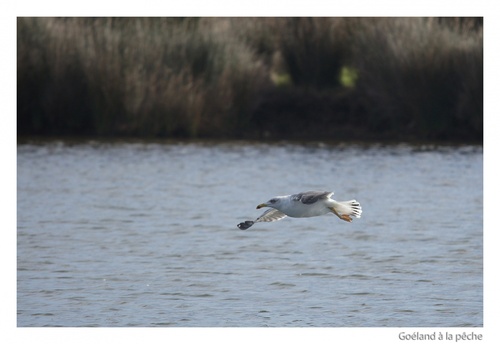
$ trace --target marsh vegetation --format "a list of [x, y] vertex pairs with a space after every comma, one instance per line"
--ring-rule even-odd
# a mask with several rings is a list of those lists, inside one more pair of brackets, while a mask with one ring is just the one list
[[228, 138], [357, 139], [405, 139], [483, 141], [483, 31], [482, 18], [18, 18], [17, 27], [18, 135], [80, 135], [185, 138]]

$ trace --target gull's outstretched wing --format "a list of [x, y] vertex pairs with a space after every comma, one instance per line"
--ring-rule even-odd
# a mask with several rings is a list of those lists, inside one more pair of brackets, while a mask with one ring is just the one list
[[286, 217], [287, 215], [278, 210], [271, 208], [266, 211], [254, 221], [246, 221], [241, 223], [237, 225], [239, 229], [244, 230], [248, 229], [250, 227], [255, 223], [260, 222], [268, 222], [277, 221], [282, 219]]
[[287, 215], [280, 211], [276, 209], [271, 208], [264, 212], [261, 216], [257, 218], [254, 222], [268, 222], [277, 221], [282, 219], [286, 217]]
[[292, 195], [291, 198], [294, 201], [299, 201], [304, 204], [312, 204], [317, 202], [318, 200], [323, 199], [327, 199], [331, 197], [334, 193], [335, 192], [321, 191], [309, 191], [307, 192], [303, 192], [296, 194]]

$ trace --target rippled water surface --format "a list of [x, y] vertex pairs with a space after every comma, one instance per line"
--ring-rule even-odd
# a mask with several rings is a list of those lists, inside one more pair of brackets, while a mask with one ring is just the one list
[[[173, 143], [116, 143], [96, 142], [70, 143], [52, 142], [18, 144], [17, 166], [18, 256], [17, 290], [18, 326], [180, 326], [251, 327], [472, 326], [483, 326], [483, 221], [482, 148], [469, 146], [453, 147], [327, 145], [323, 144]], [[363, 206], [363, 217], [347, 224], [332, 215], [305, 219], [287, 219], [271, 223], [258, 223], [246, 231], [238, 230], [236, 223], [256, 218], [262, 211], [254, 208], [273, 196], [294, 193], [307, 190], [333, 190], [337, 200], [357, 199]]]

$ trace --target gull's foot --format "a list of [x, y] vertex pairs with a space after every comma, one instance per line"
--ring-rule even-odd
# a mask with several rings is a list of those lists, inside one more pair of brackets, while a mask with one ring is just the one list
[[340, 216], [341, 219], [348, 222], [352, 222], [352, 218], [349, 216], [344, 214]]

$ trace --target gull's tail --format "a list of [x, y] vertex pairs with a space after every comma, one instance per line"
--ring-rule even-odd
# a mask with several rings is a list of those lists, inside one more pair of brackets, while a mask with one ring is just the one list
[[362, 208], [360, 203], [355, 200], [351, 200], [349, 201], [341, 201], [343, 202], [334, 201], [334, 205], [329, 209], [341, 219], [348, 222], [352, 222], [351, 215], [357, 218], [361, 218]]

